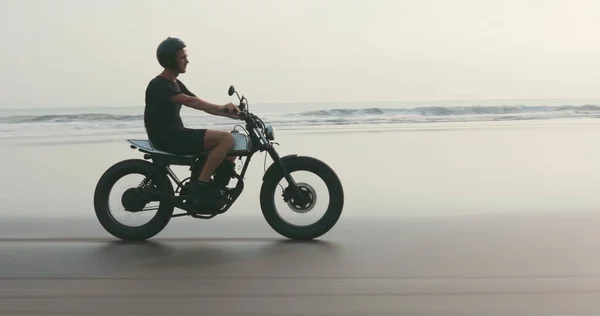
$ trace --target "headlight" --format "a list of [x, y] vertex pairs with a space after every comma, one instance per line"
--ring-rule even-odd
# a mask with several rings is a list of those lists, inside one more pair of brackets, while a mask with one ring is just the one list
[[268, 125], [266, 126], [265, 127], [265, 133], [268, 140], [274, 140], [274, 127], [272, 125]]

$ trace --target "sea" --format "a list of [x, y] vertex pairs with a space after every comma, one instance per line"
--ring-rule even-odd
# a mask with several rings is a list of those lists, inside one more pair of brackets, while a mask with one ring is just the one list
[[[529, 99], [527, 100], [473, 100], [427, 101], [370, 102], [306, 103], [262, 104], [250, 104], [248, 110], [262, 118], [265, 123], [275, 126], [275, 130], [320, 131], [329, 130], [405, 128], [409, 129], [424, 128], [482, 122], [510, 122], [515, 125], [527, 122], [551, 122], [559, 120], [574, 122], [593, 122], [600, 117], [600, 99]], [[135, 138], [144, 137], [143, 113], [144, 109], [143, 105], [134, 105], [98, 107], [31, 108], [18, 108], [0, 109], [0, 143], [16, 145], [29, 142], [76, 141], [115, 141], [130, 137]], [[185, 125], [194, 128], [207, 128], [230, 129], [238, 124], [243, 126], [243, 122], [210, 115], [203, 112], [183, 107], [181, 113]]]

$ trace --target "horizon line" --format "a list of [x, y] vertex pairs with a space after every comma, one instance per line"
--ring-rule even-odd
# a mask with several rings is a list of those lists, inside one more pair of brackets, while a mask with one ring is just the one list
[[[497, 97], [499, 98], [447, 99], [423, 99], [401, 100], [383, 100], [375, 101], [371, 100], [355, 101], [312, 101], [300, 102], [286, 101], [276, 102], [262, 102], [250, 103], [250, 106], [255, 105], [275, 105], [284, 106], [299, 105], [322, 104], [335, 104], [386, 103], [434, 102], [449, 102], [472, 101], [522, 101], [565, 100], [577, 100], [596, 99], [600, 100], [600, 96], [596, 97], [553, 97], [547, 98], [539, 97], [519, 98]], [[70, 108], [74, 109], [79, 108], [112, 108], [135, 107], [145, 107], [144, 103], [137, 105], [110, 105], [88, 106], [81, 105], [63, 106], [30, 107], [0, 107], [0, 110], [34, 110], [38, 109], [42, 110], [46, 109], [65, 109]]]

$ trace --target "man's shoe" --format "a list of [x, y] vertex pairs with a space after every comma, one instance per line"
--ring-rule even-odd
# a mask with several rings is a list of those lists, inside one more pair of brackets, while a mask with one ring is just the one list
[[200, 204], [204, 204], [213, 207], [221, 208], [228, 200], [220, 188], [215, 185], [211, 183], [206, 183], [202, 182], [195, 180], [197, 181], [191, 181], [189, 186], [188, 193], [189, 197], [196, 205]]

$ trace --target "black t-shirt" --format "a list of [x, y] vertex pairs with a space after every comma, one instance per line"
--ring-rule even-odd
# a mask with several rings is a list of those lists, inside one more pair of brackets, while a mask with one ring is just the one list
[[169, 98], [172, 96], [183, 93], [191, 96], [195, 96], [178, 78], [173, 82], [161, 76], [157, 76], [150, 81], [147, 87], [145, 95], [145, 102], [144, 121], [146, 130], [150, 139], [162, 136], [166, 134], [183, 128], [183, 123], [180, 116], [180, 112], [182, 105], [170, 101]]

